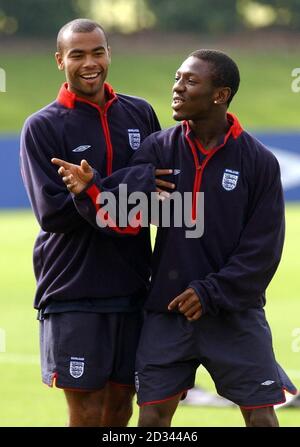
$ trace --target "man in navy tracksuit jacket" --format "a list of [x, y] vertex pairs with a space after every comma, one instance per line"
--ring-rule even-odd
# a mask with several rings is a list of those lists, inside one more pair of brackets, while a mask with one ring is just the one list
[[[126, 425], [131, 414], [131, 402], [133, 394], [135, 353], [141, 325], [141, 309], [149, 284], [151, 248], [148, 229], [144, 229], [135, 237], [126, 237], [138, 232], [134, 228], [94, 229], [76, 210], [81, 200], [67, 191], [51, 161], [52, 157], [60, 157], [77, 164], [83, 156], [102, 176], [101, 188], [113, 192], [119, 183], [119, 170], [127, 165], [133, 153], [148, 135], [160, 129], [155, 113], [147, 102], [139, 98], [116, 94], [110, 85], [104, 83], [110, 60], [110, 52], [104, 32], [100, 26], [88, 20], [79, 19], [64, 26], [58, 36], [58, 51], [56, 56], [59, 69], [65, 70], [67, 81], [61, 88], [55, 101], [27, 119], [21, 135], [21, 169], [26, 189], [41, 229], [34, 247], [34, 268], [37, 284], [34, 307], [40, 311], [42, 374], [44, 383], [51, 385], [55, 379], [56, 386], [64, 389], [70, 412], [70, 425]], [[138, 183], [147, 191], [153, 189], [153, 166], [149, 164], [146, 169], [137, 167], [134, 172]]]
[[[177, 71], [173, 91], [173, 118], [183, 123], [149, 136], [134, 156], [133, 164], [150, 163], [157, 167], [166, 166], [172, 169], [176, 190], [182, 193], [189, 191], [193, 193], [191, 218], [197, 219], [199, 213], [204, 213], [204, 232], [201, 238], [186, 238], [186, 227], [159, 228], [155, 247], [151, 290], [146, 302], [147, 316], [144, 322], [137, 355], [136, 380], [141, 426], [164, 426], [169, 425], [181, 397], [194, 383], [196, 369], [201, 363], [209, 371], [220, 394], [240, 406], [247, 426], [274, 426], [278, 424], [273, 406], [284, 401], [284, 389], [294, 394], [296, 390], [285, 373], [275, 360], [270, 329], [264, 315], [265, 291], [274, 274], [280, 261], [284, 239], [284, 206], [279, 166], [275, 157], [259, 141], [243, 130], [236, 117], [226, 111], [239, 85], [239, 72], [235, 63], [226, 55], [218, 51], [200, 50], [192, 54]], [[200, 190], [204, 195], [204, 205], [197, 208], [196, 194]]]

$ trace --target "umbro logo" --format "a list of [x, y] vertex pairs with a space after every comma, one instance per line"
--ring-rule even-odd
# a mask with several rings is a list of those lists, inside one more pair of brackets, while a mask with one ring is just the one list
[[173, 173], [174, 176], [180, 174], [181, 172], [181, 170], [179, 169], [175, 169], [174, 168]]
[[74, 152], [83, 152], [90, 148], [92, 146], [90, 145], [81, 145], [72, 150]]
[[261, 384], [261, 385], [266, 386], [268, 386], [274, 383], [275, 383], [275, 382], [271, 380], [268, 380], [262, 383]]

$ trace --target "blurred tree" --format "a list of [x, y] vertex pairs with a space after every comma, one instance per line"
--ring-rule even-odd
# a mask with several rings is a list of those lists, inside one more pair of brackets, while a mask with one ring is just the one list
[[186, 1], [178, 0], [147, 0], [149, 6], [156, 16], [156, 28], [177, 31], [189, 31], [210, 33], [213, 34], [225, 32], [231, 32], [247, 28], [272, 27], [281, 27], [290, 30], [300, 30], [300, 0], [228, 0], [225, 2], [222, 0], [190, 0]]
[[23, 36], [53, 36], [62, 25], [68, 21], [79, 16], [88, 17], [99, 21], [109, 30], [124, 32], [133, 32], [148, 28], [159, 30], [180, 32], [185, 31], [210, 34], [227, 33], [249, 28], [269, 27], [284, 28], [288, 30], [300, 30], [300, 0], [225, 0], [189, 0], [185, 1], [179, 0], [0, 0], [0, 34], [12, 34], [17, 33]]
[[190, 0], [186, 1], [176, 0], [148, 0], [148, 4], [155, 14], [157, 22], [157, 27], [163, 29], [177, 31], [186, 31], [216, 33], [232, 31], [239, 29], [241, 20], [236, 7], [237, 0], [228, 0], [225, 2], [222, 0]]
[[150, 10], [146, 0], [76, 0], [83, 16], [91, 17], [102, 24], [107, 31], [116, 31], [124, 33], [131, 33], [145, 29], [152, 28], [155, 22], [155, 17], [152, 11]]
[[265, 19], [265, 24], [262, 23], [261, 26], [264, 26], [280, 28], [285, 28], [289, 30], [300, 30], [300, 0], [238, 0], [238, 8], [242, 13], [241, 8], [247, 14], [243, 14], [247, 22], [247, 15], [254, 26], [256, 22]]
[[5, 34], [13, 34], [16, 32], [21, 35], [34, 36], [47, 36], [55, 34], [60, 27], [68, 21], [78, 16], [78, 11], [77, 2], [73, 0], [0, 0], [0, 33]]

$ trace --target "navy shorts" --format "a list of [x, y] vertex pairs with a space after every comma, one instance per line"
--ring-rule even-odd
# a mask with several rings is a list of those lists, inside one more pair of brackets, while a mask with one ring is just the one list
[[45, 315], [44, 319], [40, 321], [40, 341], [42, 376], [43, 382], [50, 386], [55, 382], [56, 386], [60, 388], [86, 390], [97, 390], [103, 388], [109, 381], [120, 385], [129, 386], [134, 386], [134, 369], [136, 353], [142, 322], [142, 312], [116, 313], [65, 312]]
[[147, 312], [144, 322], [137, 354], [135, 379], [138, 401], [138, 405], [148, 405], [165, 401], [193, 387], [197, 368], [202, 364], [210, 374], [220, 395], [232, 401], [241, 407], [248, 408], [271, 406], [285, 401], [284, 389], [295, 395], [296, 389], [280, 366], [276, 362], [272, 346], [272, 339], [270, 329], [263, 309], [250, 309], [246, 311], [233, 313], [223, 313], [215, 317], [205, 315], [195, 322], [190, 322], [181, 314], [173, 314]]

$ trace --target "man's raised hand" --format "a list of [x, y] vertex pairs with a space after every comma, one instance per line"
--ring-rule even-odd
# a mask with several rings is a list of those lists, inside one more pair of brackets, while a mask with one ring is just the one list
[[69, 191], [75, 194], [78, 194], [83, 191], [92, 179], [94, 174], [92, 169], [86, 160], [82, 160], [80, 165], [73, 164], [57, 158], [52, 158], [51, 162], [57, 166], [59, 166], [58, 173], [61, 177], [66, 186]]

